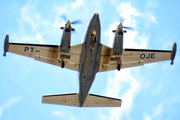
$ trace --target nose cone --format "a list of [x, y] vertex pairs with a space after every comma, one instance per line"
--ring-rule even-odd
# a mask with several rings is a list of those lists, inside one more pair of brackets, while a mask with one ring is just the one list
[[99, 15], [99, 13], [97, 11], [93, 14], [98, 15]]
[[93, 19], [96, 21], [97, 21], [101, 20], [99, 18], [99, 13], [97, 12], [95, 12], [92, 18]]
[[70, 28], [71, 26], [70, 20], [68, 20], [66, 24], [66, 28]]
[[99, 13], [97, 12], [94, 13], [94, 18], [98, 18], [99, 20]]
[[122, 23], [120, 23], [118, 27], [120, 29], [122, 29]]

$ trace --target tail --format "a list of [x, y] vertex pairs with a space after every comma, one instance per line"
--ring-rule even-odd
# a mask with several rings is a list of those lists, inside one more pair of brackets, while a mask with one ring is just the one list
[[71, 106], [82, 107], [120, 107], [121, 105], [122, 100], [120, 99], [114, 98], [103, 96], [92, 94], [88, 94], [88, 95], [83, 106], [80, 106], [79, 99], [79, 93], [70, 93], [68, 94], [62, 94], [50, 95], [46, 95], [42, 97], [42, 103], [56, 104], [63, 105]]

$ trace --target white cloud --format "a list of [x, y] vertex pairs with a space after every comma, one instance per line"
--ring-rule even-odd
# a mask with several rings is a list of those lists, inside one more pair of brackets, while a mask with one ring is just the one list
[[38, 39], [42, 45], [44, 43], [42, 38], [41, 34], [37, 34], [36, 37], [37, 41]]
[[53, 114], [57, 116], [61, 116], [63, 114], [59, 111], [55, 111]]
[[[171, 99], [167, 99], [157, 105], [154, 106], [156, 107], [151, 108], [153, 109], [149, 111], [153, 111], [152, 112], [148, 114], [146, 113], [144, 113], [144, 118], [145, 120], [149, 120], [160, 119], [163, 113], [166, 113], [168, 110], [168, 113], [172, 113], [174, 111], [170, 111], [172, 110], [171, 106], [172, 108], [172, 103], [173, 105], [176, 101], [177, 103], [178, 97], [176, 96], [172, 97]], [[170, 114], [171, 116], [173, 115], [171, 114]]]
[[77, 0], [76, 2], [72, 4], [71, 8], [74, 9], [82, 5], [83, 4], [83, 0]]
[[20, 16], [17, 21], [18, 21], [18, 26], [17, 31], [12, 34], [12, 40], [15, 42], [24, 42], [29, 43], [27, 42], [36, 43], [44, 43], [44, 41], [48, 38], [43, 36], [48, 35], [54, 32], [55, 30], [52, 23], [47, 19], [43, 18], [43, 14], [42, 16], [38, 11], [36, 7], [36, 3], [28, 3], [20, 9]]
[[116, 6], [117, 10], [121, 16], [125, 18], [126, 20], [124, 21], [124, 25], [133, 25], [135, 24], [136, 26], [137, 22], [135, 19], [135, 18], [139, 17], [137, 18], [141, 18], [145, 19], [145, 23], [144, 23], [146, 27], [150, 27], [148, 26], [151, 25], [153, 23], [155, 23], [158, 27], [159, 25], [159, 24], [156, 18], [153, 13], [149, 11], [147, 12], [139, 12], [134, 8], [132, 7], [131, 2], [124, 2], [126, 3], [116, 4]]
[[155, 23], [157, 23], [156, 19], [151, 13], [150, 15], [150, 19]]
[[[34, 31], [36, 26], [35, 25], [35, 21], [39, 20], [40, 19], [40, 15], [32, 12], [33, 11], [35, 11], [35, 7], [31, 6], [28, 4], [24, 6], [21, 10], [21, 18], [20, 22], [27, 22], [31, 25], [32, 29], [32, 31]], [[33, 13], [33, 17], [31, 16]]]
[[140, 16], [140, 12], [139, 14], [136, 9], [132, 7], [131, 8], [131, 3], [130, 2], [126, 2], [126, 3], [117, 4], [117, 7], [116, 5], [117, 10], [119, 13], [120, 15], [121, 13], [121, 16], [129, 20], [128, 21], [127, 23], [130, 23], [134, 21], [130, 20], [131, 17], [136, 16]]
[[[133, 98], [140, 88], [139, 84], [136, 79], [135, 80], [131, 74], [131, 69], [125, 69], [120, 72], [116, 71], [116, 75], [114, 79], [112, 81], [111, 77], [108, 84], [108, 96], [118, 97], [120, 95], [118, 94], [123, 94], [121, 98], [122, 100], [122, 104], [120, 108], [115, 108], [111, 109], [110, 113], [111, 113], [110, 119], [113, 120], [117, 120], [121, 119], [129, 112], [133, 102]], [[130, 87], [130, 89], [128, 89], [124, 88], [123, 84], [128, 84]]]
[[56, 111], [52, 113], [59, 118], [63, 119], [76, 120], [80, 120], [74, 116], [71, 112], [67, 111]]
[[146, 18], [145, 25], [147, 27], [148, 27], [153, 23], [157, 25], [158, 27], [159, 25], [159, 24], [154, 15], [152, 14], [154, 13], [149, 12], [147, 13], [142, 14], [142, 16], [145, 20]]
[[148, 116], [145, 116], [144, 119], [146, 120], [150, 120], [152, 119]]
[[158, 107], [153, 108], [154, 110], [152, 111], [154, 111], [152, 115], [146, 115], [144, 116], [145, 120], [152, 120], [156, 118], [154, 117], [158, 117], [163, 111], [164, 104], [162, 103], [160, 103], [156, 106]]
[[2, 115], [5, 110], [9, 108], [14, 104], [20, 101], [21, 99], [21, 97], [15, 98], [15, 97], [11, 99], [6, 103], [1, 105], [0, 108], [0, 119]]

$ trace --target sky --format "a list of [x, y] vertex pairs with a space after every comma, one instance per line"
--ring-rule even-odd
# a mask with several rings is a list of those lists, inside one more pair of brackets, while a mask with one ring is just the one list
[[[158, 0], [100, 0], [67, 0], [63, 1], [57, 0], [46, 1], [40, 0], [22, 0], [24, 1], [10, 0], [6, 1], [0, 0], [0, 40], [1, 52], [0, 63], [0, 119], [5, 120], [48, 120], [50, 119], [59, 120], [111, 120], [180, 120], [180, 94], [179, 89], [180, 81], [180, 57], [178, 44], [180, 40], [180, 25], [179, 21], [180, 11], [178, 0], [170, 1], [166, 0], [162, 1]], [[135, 27], [135, 31], [128, 31], [124, 35], [124, 48], [150, 49], [165, 50], [171, 50], [174, 42], [177, 42], [177, 53], [174, 61], [174, 65], [170, 65], [170, 61], [161, 62], [149, 64], [142, 66], [111, 71], [99, 73], [98, 72], [89, 93], [122, 99], [122, 107], [114, 107], [84, 108], [45, 104], [41, 104], [42, 96], [52, 94], [75, 93], [79, 92], [78, 72], [43, 63], [30, 58], [10, 53], [3, 57], [3, 42], [6, 34], [8, 33], [10, 37], [10, 42], [23, 43], [48, 44], [59, 45], [62, 34], [62, 30], [55, 28], [53, 24], [65, 24], [66, 22], [59, 16], [65, 14], [69, 20], [73, 21], [78, 19], [82, 19], [82, 24], [72, 26], [77, 30], [72, 35], [71, 45], [75, 45], [81, 43], [86, 29], [87, 23], [95, 11], [99, 12], [101, 23], [101, 43], [108, 46], [112, 47], [114, 35], [112, 32], [120, 21], [120, 17], [126, 18], [123, 25]]]

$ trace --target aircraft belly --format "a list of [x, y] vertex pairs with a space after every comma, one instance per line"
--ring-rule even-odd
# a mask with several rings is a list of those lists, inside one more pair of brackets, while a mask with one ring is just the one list
[[94, 14], [91, 19], [89, 23], [88, 28], [85, 35], [84, 42], [82, 48], [81, 56], [80, 60], [79, 71], [79, 98], [80, 106], [83, 106], [84, 103], [89, 91], [92, 84], [94, 80], [95, 76], [98, 71], [101, 54], [102, 45], [100, 43], [100, 37], [101, 33], [100, 29], [101, 29], [100, 25], [100, 21], [99, 16], [98, 14]]
[[82, 103], [83, 104], [86, 98], [86, 96], [87, 96], [91, 86], [94, 80], [96, 74], [99, 68], [99, 65], [101, 53], [102, 46], [100, 43], [100, 45], [96, 47], [97, 48], [93, 50], [95, 51], [88, 52], [91, 50], [87, 49], [89, 50], [85, 52], [86, 54], [84, 58], [84, 60], [80, 71], [79, 80], [80, 86], [79, 90], [80, 88], [79, 95], [80, 103]]
[[[79, 75], [80, 79], [79, 77], [80, 83], [80, 97], [81, 95], [80, 101], [83, 102], [84, 102], [87, 95], [94, 79], [96, 73], [95, 73], [94, 69], [95, 65], [95, 60], [89, 57], [88, 57], [84, 59], [84, 63], [81, 69], [80, 76]], [[90, 61], [94, 61], [94, 62], [90, 62]]]

